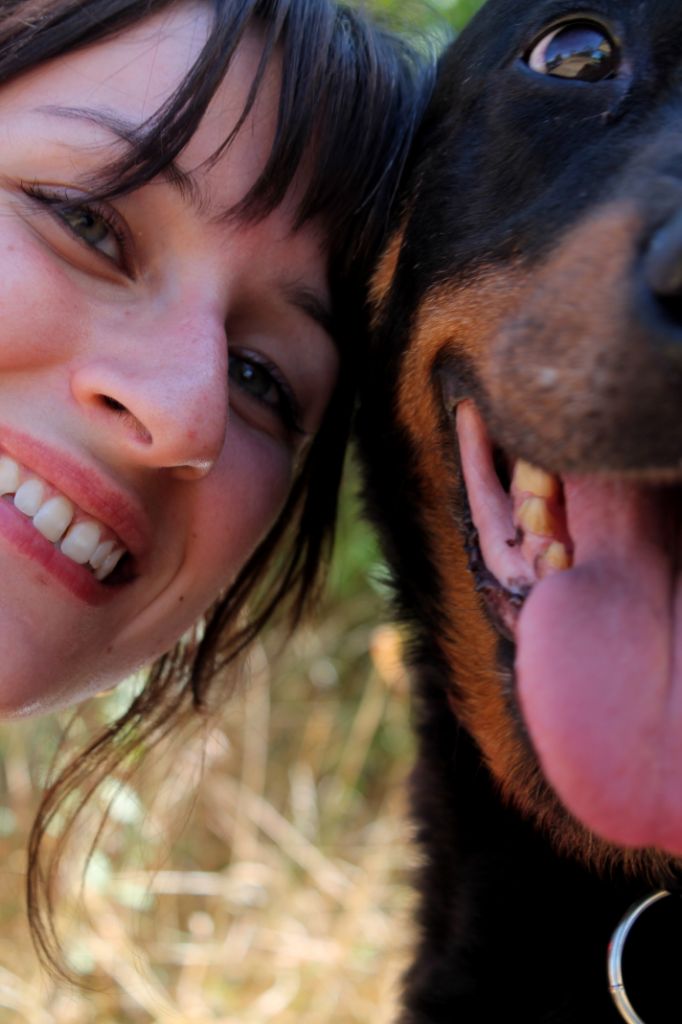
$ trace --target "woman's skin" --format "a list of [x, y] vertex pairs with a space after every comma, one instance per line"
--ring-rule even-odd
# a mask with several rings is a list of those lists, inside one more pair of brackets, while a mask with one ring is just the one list
[[[206, 165], [241, 112], [260, 53], [256, 35], [244, 43], [195, 136], [177, 162], [179, 174], [157, 179], [135, 193], [82, 210], [88, 178], [110, 167], [122, 154], [121, 124], [128, 131], [155, 113], [184, 75], [206, 36], [210, 15], [204, 5], [192, 3], [173, 8], [107, 41], [48, 63], [0, 89], [0, 451], [19, 465], [19, 483], [35, 477], [43, 483], [42, 501], [63, 495], [75, 508], [70, 528], [94, 519], [101, 527], [99, 540], [131, 551], [106, 583], [60, 551], [7, 496], [0, 500], [0, 715], [17, 715], [69, 703], [110, 684], [172, 646], [237, 572], [282, 508], [301, 451], [319, 424], [336, 378], [337, 353], [325, 326], [328, 297], [323, 232], [313, 224], [293, 232], [294, 194], [266, 219], [249, 223], [222, 216], [246, 193], [264, 166], [273, 136], [278, 90], [276, 66], [271, 69], [254, 108], [233, 144], [216, 162]], [[48, 527], [68, 505], [58, 501], [45, 515]], [[13, 462], [0, 465], [12, 487]], [[29, 510], [33, 484], [25, 492]]]

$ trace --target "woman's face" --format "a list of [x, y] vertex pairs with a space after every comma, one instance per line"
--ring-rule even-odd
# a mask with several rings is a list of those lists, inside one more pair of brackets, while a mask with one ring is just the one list
[[0, 713], [11, 715], [62, 704], [104, 687], [170, 647], [229, 582], [270, 527], [289, 492], [297, 458], [321, 420], [336, 378], [337, 353], [323, 326], [329, 299], [321, 234], [312, 226], [293, 232], [294, 195], [264, 221], [246, 225], [220, 216], [244, 195], [263, 167], [273, 138], [278, 84], [274, 69], [234, 144], [209, 168], [203, 163], [220, 145], [241, 112], [260, 53], [256, 36], [243, 45], [203, 122], [171, 173], [110, 204], [90, 203], [82, 183], [120, 158], [126, 146], [121, 137], [155, 112], [187, 72], [207, 35], [210, 17], [203, 5], [187, 4], [156, 16], [111, 40], [53, 61], [0, 89], [0, 491], [0, 641]]

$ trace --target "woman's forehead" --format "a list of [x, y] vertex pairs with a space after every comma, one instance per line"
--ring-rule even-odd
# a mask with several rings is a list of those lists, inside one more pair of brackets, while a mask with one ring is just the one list
[[[0, 88], [0, 116], [2, 132], [11, 134], [13, 119], [40, 118], [47, 143], [61, 141], [75, 150], [88, 146], [91, 161], [96, 147], [103, 147], [104, 170], [125, 154], [126, 146], [139, 141], [141, 131], [150, 129], [150, 122], [182, 83], [201, 52], [211, 28], [211, 13], [203, 3], [190, 3], [168, 9], [111, 38], [45, 63]], [[255, 31], [246, 33], [194, 136], [177, 161], [179, 171], [192, 174], [197, 189], [210, 201], [217, 187], [216, 205], [224, 210], [239, 202], [263, 171], [274, 141], [280, 77], [276, 58], [259, 84], [257, 97], [243, 128], [229, 151], [229, 182], [221, 158], [212, 166], [203, 167], [221, 147], [243, 113], [262, 55], [262, 43]]]
[[101, 104], [126, 111], [130, 117], [143, 122], [154, 114], [170, 96], [197, 58], [208, 36], [211, 22], [208, 9], [200, 3], [185, 3], [144, 19], [132, 27], [83, 49], [73, 51], [39, 65], [0, 89], [0, 99], [20, 95], [40, 104], [53, 102], [55, 87], [61, 92], [76, 94], [80, 106], [88, 107]]

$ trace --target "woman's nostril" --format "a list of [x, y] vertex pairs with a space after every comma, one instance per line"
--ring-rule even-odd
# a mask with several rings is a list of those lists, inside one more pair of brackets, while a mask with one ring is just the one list
[[106, 409], [116, 413], [121, 421], [125, 421], [134, 435], [136, 440], [146, 445], [150, 445], [153, 440], [152, 434], [136, 416], [122, 403], [108, 395], [100, 393], [97, 397], [102, 406]]
[[100, 395], [99, 398], [102, 404], [112, 411], [125, 413], [127, 410], [125, 406], [121, 403], [107, 395]]

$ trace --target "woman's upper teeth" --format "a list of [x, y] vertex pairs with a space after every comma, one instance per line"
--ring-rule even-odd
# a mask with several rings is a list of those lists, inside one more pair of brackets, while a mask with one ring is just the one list
[[0, 457], [0, 495], [13, 495], [14, 506], [32, 520], [34, 527], [48, 540], [59, 545], [60, 551], [68, 558], [91, 569], [98, 580], [104, 580], [113, 570], [126, 550], [116, 535], [99, 521], [87, 516], [67, 498], [8, 456], [4, 455]]

